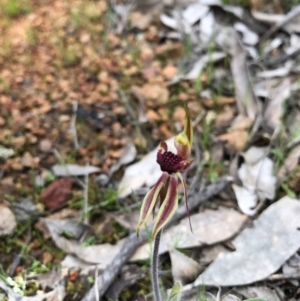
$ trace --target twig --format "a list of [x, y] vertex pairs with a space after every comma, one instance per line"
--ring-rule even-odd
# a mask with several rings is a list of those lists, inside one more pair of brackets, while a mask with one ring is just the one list
[[300, 14], [300, 5], [297, 6], [287, 14], [286, 14], [284, 18], [276, 24], [268, 31], [262, 36], [259, 42], [265, 41], [267, 39], [278, 30], [286, 25], [292, 20]]
[[[85, 174], [85, 178], [84, 185], [85, 183], [84, 192], [84, 200], [83, 217], [84, 223], [88, 224], [88, 195], [89, 179], [89, 173], [87, 173]], [[89, 166], [89, 163], [87, 163], [86, 166]]]
[[[147, 241], [148, 237], [148, 232], [144, 228], [140, 233], [139, 239], [136, 237], [136, 233], [132, 233], [125, 241], [120, 252], [116, 256], [112, 262], [108, 267], [98, 279], [99, 288], [98, 289], [99, 295], [99, 299], [103, 297], [106, 291], [113, 282], [116, 277], [119, 273], [122, 267], [131, 257], [139, 246], [143, 243]], [[226, 176], [221, 178], [212, 184], [190, 197], [190, 210], [194, 210], [196, 208], [201, 204], [207, 201], [211, 198], [219, 194], [232, 181], [231, 177]], [[180, 220], [187, 215], [187, 213], [184, 205], [181, 205], [174, 216], [168, 226], [172, 225]], [[95, 290], [95, 286], [93, 286], [81, 301], [96, 301]]]
[[73, 137], [73, 142], [75, 150], [77, 150], [79, 149], [79, 145], [78, 140], [76, 126], [77, 113], [78, 107], [78, 101], [74, 101], [73, 103], [72, 110], [72, 116], [70, 124], [70, 132], [72, 133]]
[[274, 274], [264, 279], [263, 281], [271, 281], [288, 280], [299, 280], [300, 278], [300, 273], [295, 273], [293, 274]]
[[32, 236], [31, 235], [31, 228], [29, 228], [28, 231], [25, 242], [24, 243], [20, 252], [15, 258], [12, 263], [8, 273], [8, 274], [11, 278], [14, 274], [16, 269], [20, 262], [22, 257], [24, 254], [25, 250], [27, 247], [30, 241]]
[[156, 236], [154, 241], [154, 245], [152, 257], [152, 274], [151, 272], [153, 290], [154, 294], [154, 300], [157, 301], [162, 301], [161, 292], [160, 294], [159, 279], [158, 267], [159, 261], [159, 248], [161, 236], [161, 231], [159, 231]]
[[[294, 274], [286, 274], [288, 275], [280, 274], [274, 274], [270, 276], [260, 280], [256, 281], [251, 284], [269, 281], [291, 280], [299, 280], [300, 278], [300, 273], [296, 273]], [[182, 292], [183, 292], [188, 295], [199, 287], [197, 284], [197, 286], [193, 283], [191, 284], [186, 285], [182, 288]], [[211, 286], [211, 283], [207, 284], [204, 282], [202, 282], [201, 285], [204, 286]]]
[[96, 266], [95, 271], [95, 286], [94, 284], [95, 290], [95, 295], [96, 301], [99, 301], [100, 300], [99, 296], [99, 292], [98, 279], [98, 266]]

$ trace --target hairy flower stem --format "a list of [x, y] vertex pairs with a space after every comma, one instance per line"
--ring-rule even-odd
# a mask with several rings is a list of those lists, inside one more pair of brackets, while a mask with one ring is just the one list
[[152, 259], [152, 283], [154, 294], [154, 300], [157, 301], [162, 301], [162, 299], [159, 286], [158, 265], [159, 261], [159, 247], [161, 235], [161, 231], [163, 230], [160, 230], [157, 234], [154, 241], [154, 245]]

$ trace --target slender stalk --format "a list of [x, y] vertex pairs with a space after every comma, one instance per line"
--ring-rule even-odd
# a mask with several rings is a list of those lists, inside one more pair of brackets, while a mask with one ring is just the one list
[[157, 234], [154, 241], [154, 245], [152, 259], [152, 270], [151, 268], [152, 276], [151, 274], [152, 279], [152, 283], [154, 294], [154, 300], [157, 301], [162, 301], [162, 299], [159, 286], [158, 265], [159, 261], [159, 248], [161, 236], [161, 231], [163, 230], [160, 230]]

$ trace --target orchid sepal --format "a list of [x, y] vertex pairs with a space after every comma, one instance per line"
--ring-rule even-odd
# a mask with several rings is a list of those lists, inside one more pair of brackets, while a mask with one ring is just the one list
[[149, 216], [154, 209], [158, 201], [159, 195], [162, 189], [169, 177], [167, 173], [163, 173], [158, 181], [146, 195], [144, 198], [140, 212], [140, 216], [139, 221], [136, 232], [137, 233], [137, 237], [139, 237], [139, 233], [141, 228], [144, 226], [147, 221], [149, 217]]
[[176, 175], [173, 175], [169, 176], [169, 182], [167, 187], [167, 191], [160, 207], [156, 217], [152, 232], [152, 237], [154, 238], [161, 229], [167, 224], [174, 214], [178, 208], [178, 179]]
[[186, 209], [189, 221], [190, 229], [192, 233], [193, 233], [190, 217], [189, 211], [188, 200], [187, 190], [186, 183], [182, 175], [178, 172], [177, 174], [178, 178], [180, 181], [183, 187], [185, 203], [186, 207]]

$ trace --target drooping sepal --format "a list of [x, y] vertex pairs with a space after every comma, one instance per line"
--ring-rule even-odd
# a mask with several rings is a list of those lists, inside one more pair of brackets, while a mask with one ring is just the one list
[[163, 200], [157, 215], [156, 218], [152, 233], [152, 237], [155, 237], [157, 234], [168, 222], [171, 219], [178, 207], [178, 179], [176, 175], [170, 175], [169, 178], [169, 182], [167, 187], [167, 191], [164, 200]]
[[185, 203], [186, 205], [186, 209], [189, 221], [190, 229], [192, 233], [193, 233], [190, 217], [189, 211], [188, 202], [187, 190], [186, 183], [183, 177], [180, 173], [177, 173], [177, 175], [183, 187]]
[[185, 103], [184, 107], [186, 115], [185, 118], [185, 123], [183, 132], [182, 132], [175, 137], [175, 146], [177, 150], [178, 155], [182, 157], [182, 158], [186, 160], [189, 156], [191, 153], [192, 146], [193, 142], [193, 130], [192, 123], [189, 111], [187, 106]]
[[146, 195], [143, 201], [142, 206], [140, 212], [140, 217], [136, 232], [137, 232], [137, 236], [139, 236], [140, 229], [144, 226], [146, 222], [158, 201], [160, 192], [168, 178], [169, 177], [167, 173], [163, 173], [159, 180], [158, 181]]

